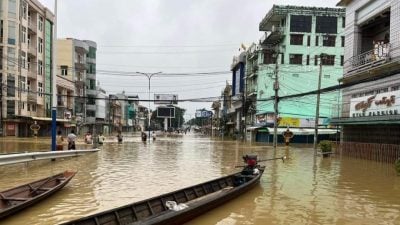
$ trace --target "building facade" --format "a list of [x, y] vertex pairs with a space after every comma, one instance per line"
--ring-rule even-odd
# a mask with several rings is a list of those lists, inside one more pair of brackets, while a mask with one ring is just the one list
[[343, 107], [341, 118], [337, 118], [333, 122], [342, 126], [343, 131], [341, 140], [343, 144], [350, 143], [372, 143], [375, 150], [379, 150], [385, 145], [400, 145], [400, 38], [400, 2], [396, 0], [360, 0], [356, 1], [348, 0], [342, 0], [337, 5], [346, 7], [346, 22], [345, 37], [346, 41], [344, 75], [341, 81], [345, 87], [343, 91]]
[[[71, 38], [57, 40], [57, 110], [57, 118], [72, 119], [73, 123], [72, 126], [76, 126], [78, 133], [84, 133], [88, 131], [93, 131], [96, 121], [96, 99], [98, 91], [96, 89], [96, 42], [85, 40], [79, 40]], [[70, 125], [66, 123], [66, 127], [70, 127]]]
[[[321, 72], [321, 88], [338, 85], [338, 79], [342, 77], [344, 58], [344, 44], [345, 10], [341, 8], [326, 8], [274, 5], [260, 23], [259, 30], [266, 32], [260, 40], [260, 54], [258, 54], [257, 81], [257, 97], [255, 125], [259, 127], [273, 124], [275, 116], [274, 103], [275, 89], [278, 89], [278, 96], [285, 96], [317, 90], [319, 76]], [[316, 104], [316, 95], [308, 95], [295, 98], [279, 99], [278, 110], [279, 126], [281, 130], [287, 127], [298, 129], [311, 128], [315, 126]], [[321, 94], [319, 118], [319, 124], [327, 128], [331, 117], [337, 117], [340, 104], [339, 91]], [[312, 142], [312, 138], [308, 140], [309, 136], [313, 136], [313, 131], [306, 133], [302, 141], [298, 135], [298, 142]], [[264, 132], [259, 134], [256, 139], [269, 142], [273, 139], [261, 136], [272, 135]]]
[[0, 18], [1, 22], [0, 51], [0, 71], [1, 90], [0, 98], [1, 102], [0, 107], [0, 136], [32, 136], [33, 132], [30, 128], [35, 121], [39, 124], [40, 128], [37, 135], [51, 135], [50, 122], [48, 119], [51, 109], [51, 81], [52, 73], [51, 69], [52, 55], [52, 30], [54, 17], [51, 11], [46, 8], [36, 0], [28, 0], [22, 1], [12, 0], [0, 1]]

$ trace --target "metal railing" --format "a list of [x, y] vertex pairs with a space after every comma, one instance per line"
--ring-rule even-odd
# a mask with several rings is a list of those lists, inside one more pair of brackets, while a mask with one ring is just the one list
[[98, 149], [93, 149], [91, 150], [77, 150], [57, 151], [37, 152], [12, 154], [0, 155], [0, 166], [12, 164], [22, 163], [31, 161], [40, 160], [51, 159], [69, 157], [77, 156], [82, 155], [86, 153], [96, 152], [100, 150]]
[[383, 61], [388, 60], [390, 57], [390, 43], [386, 43], [388, 44], [378, 44], [371, 50], [355, 56], [351, 58], [350, 58], [349, 62], [352, 68], [353, 69], [357, 69], [357, 68]]

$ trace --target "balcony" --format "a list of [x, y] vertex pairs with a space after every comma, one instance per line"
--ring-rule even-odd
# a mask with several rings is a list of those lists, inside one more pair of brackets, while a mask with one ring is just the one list
[[85, 71], [86, 69], [86, 65], [82, 63], [75, 63], [75, 69], [78, 71]]
[[30, 67], [30, 68], [27, 73], [28, 77], [28, 78], [35, 79], [37, 78], [37, 72], [35, 68], [37, 67]]
[[37, 56], [37, 48], [33, 46], [33, 45], [32, 43], [29, 47], [28, 45], [28, 55], [35, 57]]
[[86, 106], [86, 109], [89, 111], [96, 111], [96, 105], [94, 104], [89, 104], [89, 102]]
[[86, 94], [89, 95], [96, 96], [97, 94], [97, 90], [93, 89], [86, 89]]
[[271, 31], [269, 31], [265, 32], [263, 36], [261, 37], [260, 42], [261, 45], [271, 46], [275, 45], [279, 43], [283, 40], [284, 36], [285, 27], [276, 26], [272, 26]]
[[37, 100], [37, 94], [35, 93], [29, 92], [27, 98], [28, 102], [35, 102], [36, 104]]
[[30, 34], [36, 34], [37, 28], [37, 24], [33, 22], [30, 20], [28, 22], [28, 30]]
[[355, 56], [349, 59], [345, 67], [346, 72], [344, 76], [341, 81], [346, 82], [373, 77], [379, 76], [379, 75], [386, 70], [390, 70], [394, 66], [396, 66], [396, 62], [392, 60], [390, 55], [391, 47], [390, 43], [385, 44], [377, 44], [374, 49]]
[[96, 80], [96, 74], [93, 74], [87, 73], [86, 76], [87, 79]]

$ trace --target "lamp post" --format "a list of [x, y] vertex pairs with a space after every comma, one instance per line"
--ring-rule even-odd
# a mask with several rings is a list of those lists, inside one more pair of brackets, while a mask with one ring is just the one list
[[160, 74], [163, 72], [149, 73], [137, 72], [135, 73], [140, 74], [146, 76], [148, 79], [148, 139], [150, 143], [150, 118], [151, 120], [150, 115], [150, 98], [151, 82], [151, 78], [156, 75]]
[[57, 108], [56, 81], [57, 68], [56, 55], [56, 46], [55, 48], [57, 37], [57, 0], [55, 0], [54, 11], [54, 19], [52, 43], [52, 95], [52, 110], [51, 114], [52, 118], [52, 124], [51, 135], [52, 139], [51, 146], [51, 151], [55, 151], [56, 149], [56, 124]]

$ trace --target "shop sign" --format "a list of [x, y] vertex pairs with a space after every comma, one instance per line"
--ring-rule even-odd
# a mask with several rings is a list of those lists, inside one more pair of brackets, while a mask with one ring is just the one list
[[356, 98], [351, 99], [350, 110], [350, 117], [361, 117], [380, 116], [395, 115], [399, 115], [400, 109], [399, 99], [400, 97], [400, 91], [394, 91], [392, 92], [381, 93], [373, 96], [367, 96]]
[[259, 114], [261, 115], [256, 115], [256, 124], [259, 125], [264, 125], [274, 123], [274, 118], [275, 118], [274, 114]]
[[285, 117], [281, 117], [281, 119], [279, 121], [279, 126], [282, 127], [300, 127], [300, 119], [298, 118]]

